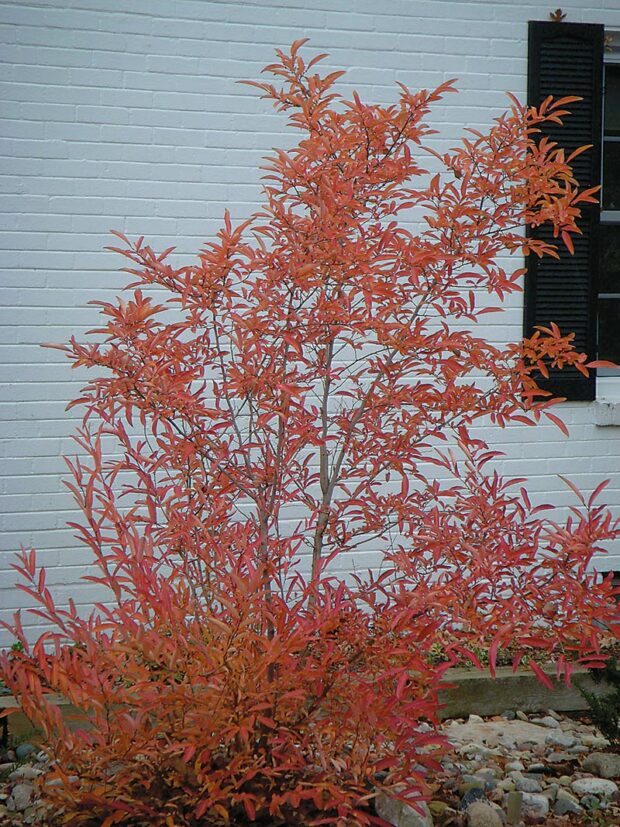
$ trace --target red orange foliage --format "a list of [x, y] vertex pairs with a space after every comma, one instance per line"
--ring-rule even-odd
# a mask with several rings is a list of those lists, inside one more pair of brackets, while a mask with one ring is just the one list
[[[397, 104], [385, 107], [342, 98], [333, 89], [340, 72], [320, 77], [300, 55], [301, 40], [268, 68], [280, 84], [254, 83], [301, 134], [297, 147], [269, 158], [262, 210], [239, 227], [227, 215], [215, 241], [202, 248], [196, 262], [178, 268], [143, 242], [119, 236], [132, 280], [122, 300], [100, 303], [103, 322], [92, 342], [62, 346], [75, 366], [94, 368], [94, 377], [76, 402], [86, 410], [70, 486], [85, 519], [74, 527], [96, 560], [91, 580], [108, 588], [111, 599], [83, 620], [73, 604], [58, 608], [32, 552], [23, 551], [18, 568], [41, 617], [55, 628], [30, 646], [17, 615], [11, 628], [25, 650], [1, 662], [5, 679], [44, 736], [55, 762], [44, 795], [56, 808], [58, 824], [184, 825], [241, 823], [367, 823], [374, 818], [370, 801], [378, 788], [414, 798], [423, 796], [437, 736], [418, 723], [435, 719], [444, 667], [433, 666], [428, 650], [440, 641], [452, 662], [471, 656], [471, 646], [488, 645], [492, 672], [498, 649], [510, 643], [521, 655], [542, 649], [566, 678], [575, 659], [597, 660], [603, 627], [616, 630], [612, 585], [587, 572], [593, 553], [618, 531], [609, 513], [589, 497], [561, 524], [549, 520], [519, 484], [491, 470], [496, 454], [474, 428], [479, 424], [557, 422], [550, 399], [535, 386], [535, 372], [551, 363], [589, 367], [555, 326], [513, 346], [496, 345], [475, 334], [478, 318], [517, 289], [523, 270], [510, 264], [509, 254], [555, 255], [554, 247], [524, 236], [523, 227], [548, 222], [569, 248], [582, 202], [593, 201], [593, 192], [579, 193], [563, 151], [535, 134], [538, 124], [565, 116], [569, 97], [529, 110], [515, 102], [487, 133], [470, 132], [455, 150], [441, 156], [430, 148], [430, 106], [453, 89], [451, 82], [417, 94], [402, 86]], [[352, 553], [381, 547], [381, 570], [341, 579]], [[93, 726], [70, 731], [46, 695], [62, 692]], [[415, 231], [398, 220], [422, 214], [425, 222]], [[427, 162], [443, 173], [426, 174]]]

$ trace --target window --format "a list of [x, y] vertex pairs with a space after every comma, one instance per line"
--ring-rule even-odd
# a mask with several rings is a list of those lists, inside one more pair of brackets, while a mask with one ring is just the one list
[[[617, 215], [617, 229], [612, 220], [601, 222], [601, 211], [598, 205], [582, 207], [581, 234], [575, 240], [575, 256], [562, 251], [559, 259], [528, 257], [525, 288], [524, 319], [525, 335], [530, 335], [535, 326], [556, 322], [563, 332], [575, 332], [575, 347], [593, 358], [597, 356], [597, 327], [600, 308], [600, 347], [610, 347], [611, 325], [620, 311], [620, 277], [614, 279], [611, 272], [618, 257], [613, 240], [620, 232], [620, 211]], [[602, 25], [572, 23], [530, 22], [528, 53], [528, 103], [538, 105], [548, 96], [579, 95], [581, 100], [570, 105], [571, 116], [566, 118], [564, 126], [544, 125], [544, 134], [570, 151], [586, 144], [592, 144], [592, 149], [576, 158], [573, 167], [581, 189], [600, 185], [601, 174], [604, 31]], [[541, 386], [571, 400], [592, 400], [595, 396], [595, 376], [583, 377], [577, 370], [552, 371], [549, 381], [540, 381]], [[613, 119], [609, 121], [609, 140], [605, 139], [606, 161], [606, 177], [617, 185], [609, 185], [606, 196], [620, 208], [620, 153], [620, 143], [611, 139], [615, 123]], [[552, 242], [552, 234], [548, 227], [535, 230], [539, 237]], [[600, 281], [601, 291], [599, 300], [599, 271], [608, 266], [608, 274]], [[607, 79], [620, 80], [614, 66]], [[599, 250], [607, 250], [607, 257], [599, 259]]]
[[599, 257], [598, 314], [598, 357], [620, 363], [620, 63], [613, 48], [613, 38], [610, 38], [611, 51], [605, 53], [604, 84], [604, 105], [603, 109], [601, 223], [599, 230]]

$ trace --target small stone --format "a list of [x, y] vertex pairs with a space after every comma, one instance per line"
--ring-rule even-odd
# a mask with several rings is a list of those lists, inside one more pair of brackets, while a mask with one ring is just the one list
[[608, 779], [620, 777], [620, 754], [610, 753], [594, 752], [587, 757], [583, 762], [582, 767], [584, 771], [589, 772], [604, 779]]
[[546, 744], [568, 748], [574, 746], [577, 740], [574, 734], [560, 730], [552, 730], [547, 735], [545, 739]]
[[543, 793], [549, 800], [551, 802], [555, 801], [558, 792], [560, 788], [557, 783], [550, 783], [543, 791]]
[[9, 780], [16, 780], [20, 779], [25, 780], [33, 780], [42, 774], [42, 771], [33, 767], [26, 765], [18, 768], [9, 774]]
[[38, 751], [36, 747], [30, 743], [25, 742], [18, 745], [15, 750], [15, 753], [17, 760], [22, 761], [34, 754]]
[[489, 779], [493, 778], [494, 779], [501, 775], [501, 771], [498, 767], [492, 766], [486, 766], [482, 767], [476, 771], [475, 775], [483, 777]]
[[441, 800], [431, 800], [428, 805], [429, 810], [432, 815], [439, 817], [443, 816], [445, 812], [448, 808], [448, 804]]
[[544, 763], [537, 762], [530, 765], [527, 769], [527, 773], [545, 773], [546, 767]]
[[538, 793], [542, 791], [542, 787], [539, 781], [533, 778], [523, 775], [519, 772], [512, 772], [511, 776], [515, 783], [516, 790], [525, 793]]
[[611, 798], [617, 793], [618, 787], [613, 781], [601, 778], [591, 777], [593, 778], [582, 778], [574, 780], [571, 785], [573, 792], [579, 796], [593, 795], [603, 798]]
[[464, 811], [474, 802], [485, 798], [483, 789], [479, 787], [474, 787], [470, 789], [463, 795], [459, 804], [459, 810]]
[[485, 801], [474, 801], [467, 809], [466, 814], [468, 827], [502, 827], [503, 823], [497, 811], [492, 805]]
[[31, 803], [33, 793], [33, 789], [30, 784], [20, 783], [14, 786], [7, 801], [7, 809], [14, 812], [23, 812]]
[[576, 744], [568, 749], [568, 752], [572, 754], [572, 756], [589, 752], [589, 748], [580, 744]]
[[586, 746], [592, 747], [596, 749], [602, 749], [609, 746], [610, 742], [606, 739], [602, 737], [591, 734], [586, 734], [581, 735], [581, 742]]
[[515, 720], [516, 716], [515, 712], [512, 710], [507, 710], [501, 713], [501, 717], [502, 717], [507, 720]]
[[527, 721], [529, 720], [527, 715], [522, 711], [521, 710], [517, 710], [515, 714], [516, 714], [516, 718], [517, 718], [522, 721]]
[[553, 807], [553, 814], [560, 816], [573, 813], [577, 814], [583, 811], [583, 809], [580, 805], [578, 800], [567, 791], [563, 789], [559, 789]]
[[562, 786], [570, 786], [572, 782], [573, 779], [568, 775], [561, 775], [557, 780], [558, 784]]
[[553, 709], [549, 709], [548, 711], [547, 709], [547, 715], [553, 718], [557, 721], [560, 722], [562, 719], [560, 715], [555, 711]]
[[601, 801], [594, 795], [586, 795], [581, 798], [581, 803], [584, 808], [589, 811], [595, 811], [601, 809]]
[[396, 799], [392, 798], [381, 792], [375, 797], [375, 809], [380, 818], [396, 827], [433, 827], [433, 820], [427, 804], [422, 801], [416, 802], [420, 812], [409, 805]]
[[545, 717], [534, 719], [532, 722], [546, 727], [554, 729], [559, 727], [560, 725], [557, 719], [551, 716], [543, 716]]
[[470, 714], [468, 718], [467, 723], [471, 724], [474, 723], [484, 723], [484, 719], [480, 716], [476, 714]]
[[461, 795], [463, 795], [473, 789], [485, 790], [485, 781], [486, 780], [469, 775], [464, 775], [462, 783], [458, 786], [458, 790]]
[[532, 819], [542, 819], [548, 814], [550, 806], [547, 797], [541, 794], [527, 793], [523, 793], [522, 800], [524, 816], [525, 815]]
[[553, 752], [546, 755], [546, 760], [548, 764], [555, 764], [564, 763], [569, 761], [574, 760], [574, 756], [567, 752]]
[[507, 778], [499, 781], [497, 787], [501, 790], [505, 792], [510, 792], [516, 790], [516, 784], [512, 778]]
[[522, 771], [526, 769], [523, 763], [519, 761], [511, 761], [506, 763], [505, 768], [506, 772], [517, 771]]

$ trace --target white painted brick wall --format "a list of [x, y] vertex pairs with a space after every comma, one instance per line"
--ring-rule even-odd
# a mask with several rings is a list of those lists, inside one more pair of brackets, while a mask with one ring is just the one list
[[[103, 250], [112, 227], [131, 235], [145, 234], [156, 248], [177, 244], [180, 257], [191, 253], [216, 230], [225, 206], [237, 220], [247, 217], [259, 201], [258, 165], [271, 146], [288, 144], [283, 122], [248, 88], [234, 83], [240, 78], [255, 78], [275, 48], [307, 35], [314, 49], [331, 52], [331, 67], [350, 71], [344, 85], [378, 101], [393, 100], [396, 80], [414, 87], [429, 87], [456, 75], [461, 93], [436, 108], [440, 149], [449, 147], [464, 125], [485, 127], [504, 105], [504, 91], [525, 95], [527, 20], [546, 16], [551, 4], [425, 0], [262, 0], [229, 1], [193, 0], [17, 0], [0, 3], [2, 118], [0, 125], [0, 152], [2, 156], [0, 349], [1, 493], [0, 611], [3, 617], [26, 602], [9, 570], [13, 551], [21, 544], [38, 548], [59, 596], [71, 595], [82, 605], [96, 598], [93, 586], [77, 582], [88, 563], [88, 554], [77, 545], [64, 523], [75, 514], [60, 482], [74, 421], [63, 407], [76, 393], [80, 381], [57, 352], [39, 348], [43, 341], [62, 341], [93, 326], [96, 313], [86, 302], [113, 294], [124, 280], [115, 271], [118, 259]], [[564, 405], [572, 436], [568, 440], [552, 427], [495, 432], [491, 440], [507, 451], [502, 470], [511, 475], [531, 474], [530, 490], [565, 504], [569, 499], [555, 474], [567, 473], [587, 490], [604, 477], [612, 477], [607, 501], [620, 507], [620, 429], [595, 427], [592, 404]], [[620, 30], [619, 0], [562, 0], [568, 20], [598, 22]], [[488, 326], [492, 337], [507, 328], [512, 339], [520, 336], [521, 299], [512, 299], [510, 313]], [[603, 565], [620, 567], [620, 550]]]

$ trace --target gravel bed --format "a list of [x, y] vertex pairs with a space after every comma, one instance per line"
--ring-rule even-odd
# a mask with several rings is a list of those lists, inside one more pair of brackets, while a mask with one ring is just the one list
[[[620, 756], [585, 717], [569, 717], [550, 710], [544, 713], [527, 715], [520, 711], [507, 711], [502, 715], [484, 719], [478, 715], [444, 721], [441, 727], [451, 746], [441, 758], [441, 771], [430, 780], [431, 797], [422, 813], [382, 796], [377, 802], [377, 811], [387, 821], [401, 827], [501, 827], [514, 824], [537, 824], [546, 827], [610, 827], [620, 825]], [[44, 825], [50, 821], [37, 797], [37, 785], [44, 777], [49, 761], [33, 744], [21, 743], [13, 750], [0, 749], [0, 827], [24, 824]]]

